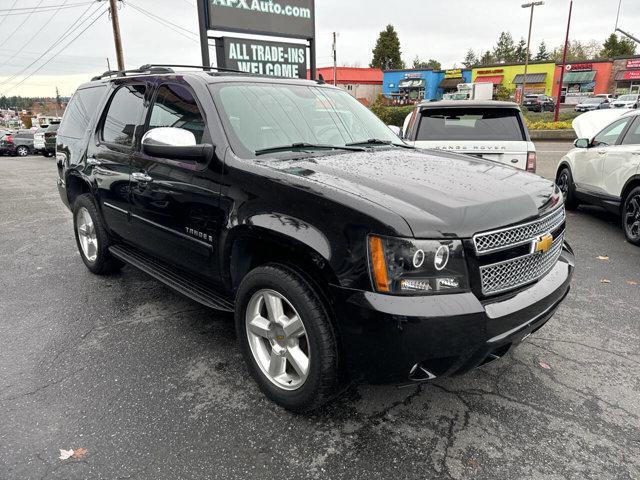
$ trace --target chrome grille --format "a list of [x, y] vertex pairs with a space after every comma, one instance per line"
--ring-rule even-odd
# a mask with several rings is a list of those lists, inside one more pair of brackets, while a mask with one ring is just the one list
[[484, 295], [493, 295], [522, 286], [537, 280], [551, 271], [555, 265], [561, 253], [564, 241], [564, 235], [560, 235], [554, 242], [549, 250], [545, 253], [537, 252], [529, 254], [512, 259], [480, 267], [480, 271], [482, 287], [482, 291]]
[[550, 214], [537, 220], [515, 226], [478, 234], [473, 237], [474, 246], [477, 254], [482, 255], [510, 248], [531, 242], [541, 235], [551, 232], [563, 224], [566, 218], [564, 206]]

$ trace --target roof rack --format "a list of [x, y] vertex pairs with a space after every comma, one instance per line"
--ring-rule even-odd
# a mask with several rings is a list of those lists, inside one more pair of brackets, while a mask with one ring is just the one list
[[100, 75], [96, 76], [91, 79], [93, 81], [115, 76], [120, 77], [125, 77], [129, 74], [138, 74], [145, 73], [149, 74], [156, 73], [174, 73], [173, 69], [161, 67], [161, 68], [151, 65], [144, 65], [138, 69], [120, 70], [111, 70], [107, 71]]

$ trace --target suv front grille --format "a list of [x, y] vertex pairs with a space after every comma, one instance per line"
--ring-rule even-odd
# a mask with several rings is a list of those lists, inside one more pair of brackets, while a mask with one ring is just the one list
[[555, 230], [565, 222], [566, 217], [564, 205], [561, 208], [550, 214], [537, 220], [527, 223], [475, 235], [473, 239], [475, 250], [478, 255], [484, 255], [511, 248], [531, 242], [541, 235]]
[[538, 252], [528, 254], [500, 262], [482, 266], [480, 268], [480, 272], [483, 296], [493, 295], [520, 287], [537, 280], [541, 278], [552, 270], [559, 258], [563, 247], [564, 239], [564, 234], [560, 234], [546, 253]]

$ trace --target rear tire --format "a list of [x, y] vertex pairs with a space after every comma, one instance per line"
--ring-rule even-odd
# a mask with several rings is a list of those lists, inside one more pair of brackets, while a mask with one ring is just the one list
[[25, 146], [18, 146], [16, 150], [16, 156], [23, 157], [28, 156], [29, 154], [29, 148]]
[[560, 189], [563, 195], [566, 208], [570, 210], [576, 209], [579, 203], [575, 197], [575, 188], [570, 168], [565, 166], [559, 172], [556, 179], [556, 183]]
[[279, 264], [268, 264], [257, 268], [248, 273], [241, 283], [236, 298], [235, 322], [239, 346], [251, 374], [265, 395], [279, 405], [293, 412], [306, 412], [316, 409], [334, 397], [339, 387], [339, 358], [336, 334], [327, 309], [315, 287], [296, 271]]
[[107, 275], [116, 272], [121, 268], [123, 264], [112, 256], [109, 251], [109, 247], [112, 243], [111, 239], [105, 228], [91, 195], [89, 194], [83, 194], [76, 199], [73, 210], [74, 226], [74, 230], [77, 246], [82, 259], [88, 269], [93, 273], [97, 275]]
[[640, 187], [636, 187], [625, 197], [622, 212], [622, 227], [628, 242], [636, 246], [640, 246]]

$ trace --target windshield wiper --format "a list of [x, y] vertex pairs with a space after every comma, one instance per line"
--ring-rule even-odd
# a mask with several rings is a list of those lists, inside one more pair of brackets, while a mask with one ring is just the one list
[[396, 142], [372, 138], [364, 141], [349, 143], [345, 146], [358, 146], [391, 145], [406, 148], [412, 149], [415, 147], [402, 143], [394, 143]]
[[336, 149], [352, 151], [363, 151], [365, 150], [354, 145], [352, 146], [348, 145], [344, 146], [334, 145], [314, 144], [302, 142], [287, 145], [277, 146], [257, 150], [253, 153], [257, 156], [272, 153], [294, 150], [338, 150]]

